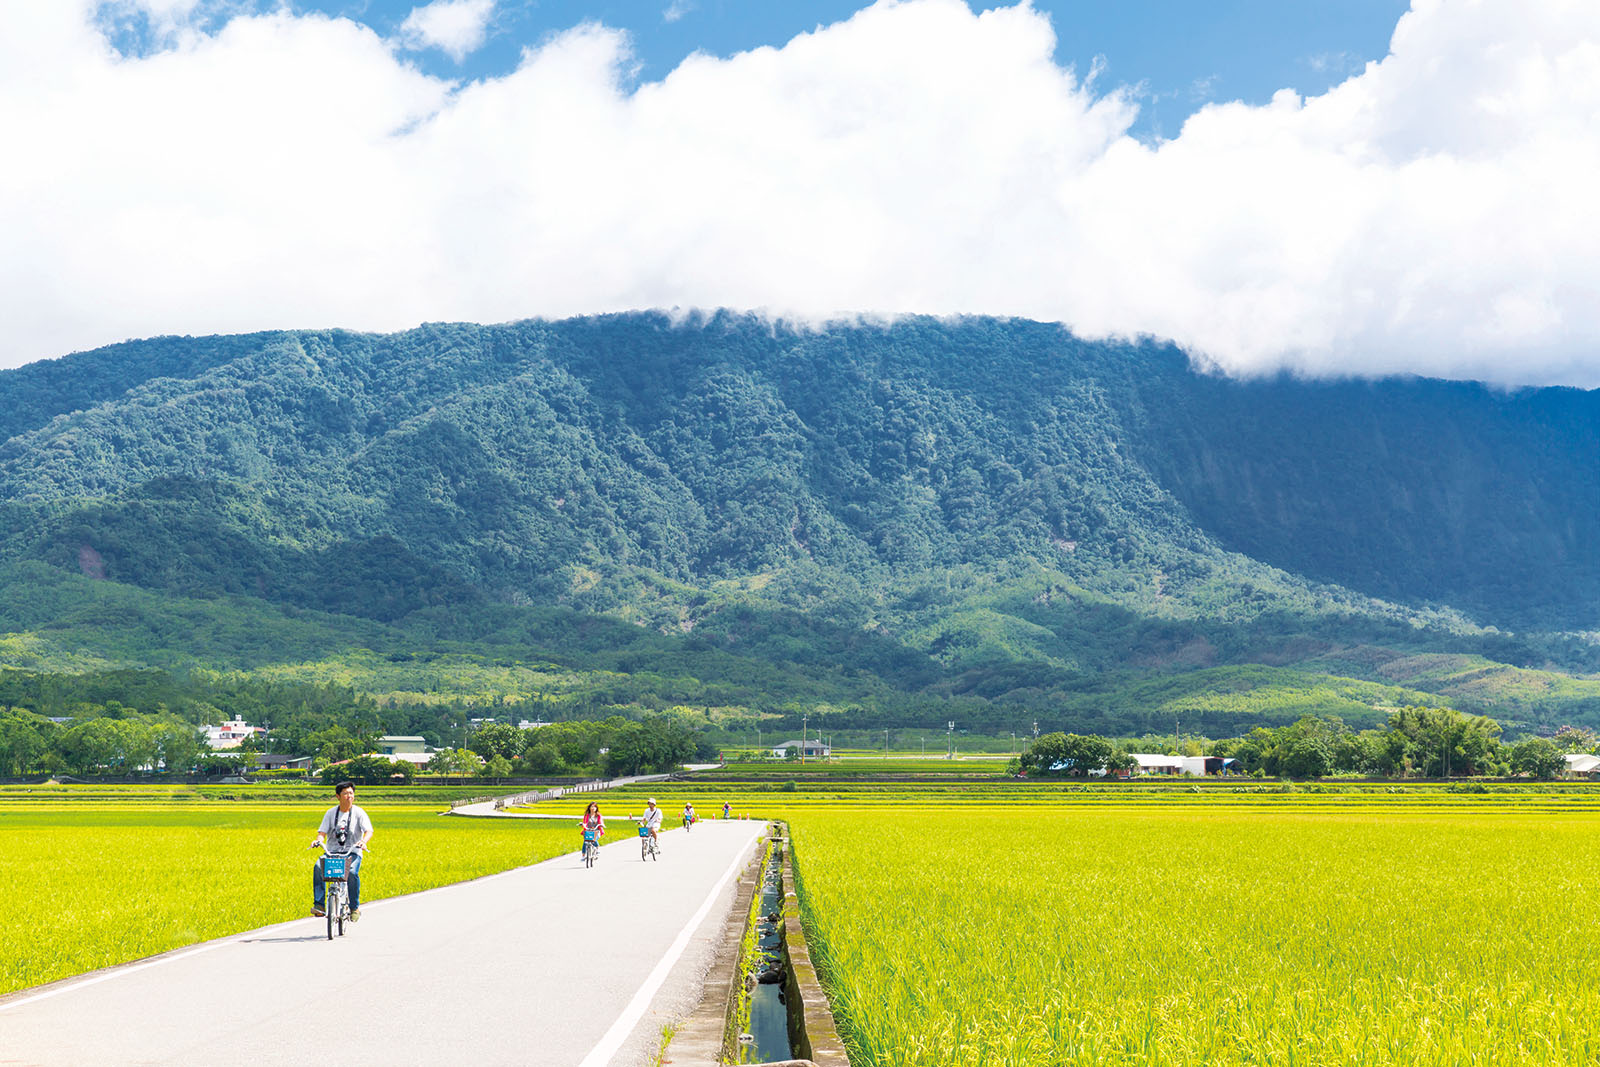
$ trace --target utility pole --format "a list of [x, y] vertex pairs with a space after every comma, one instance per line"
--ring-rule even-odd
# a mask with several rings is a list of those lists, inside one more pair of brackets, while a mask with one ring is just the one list
[[803, 726], [801, 742], [801, 760], [802, 766], [805, 762], [806, 752], [806, 745], [808, 733], [808, 715], [803, 715]]
[[1037, 742], [1039, 735], [1039, 726], [1037, 720], [1035, 720], [1032, 725], [1034, 742]]
[[885, 745], [884, 749], [886, 758], [888, 756], [889, 746], [889, 729], [884, 729], [885, 739]]
[[953, 759], [953, 730], [955, 725], [953, 721], [948, 721], [947, 726], [947, 759]]

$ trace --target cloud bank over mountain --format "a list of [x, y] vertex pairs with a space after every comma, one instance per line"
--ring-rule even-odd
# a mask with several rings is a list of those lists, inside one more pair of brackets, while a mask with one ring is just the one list
[[1130, 93], [1055, 65], [1052, 25], [1026, 5], [974, 14], [961, 0], [888, 0], [776, 49], [690, 58], [660, 82], [635, 83], [625, 35], [591, 22], [528, 49], [512, 74], [458, 85], [422, 75], [408, 60], [408, 46], [350, 21], [280, 11], [201, 21], [193, 2], [122, 0], [160, 28], [159, 46], [123, 53], [108, 40], [104, 4], [37, 0], [10, 14], [0, 52], [0, 228], [8, 237], [0, 257], [0, 364], [10, 365], [133, 336], [330, 325], [387, 330], [441, 318], [488, 321], [642, 308], [738, 307], [811, 321], [852, 314], [1000, 314], [1062, 322], [1085, 337], [1156, 335], [1231, 373], [1422, 374], [1516, 383], [1600, 383], [1600, 6], [1578, 0], [1417, 0], [1395, 29], [1390, 54], [1321, 96], [1206, 106], [1172, 140], [1145, 144], [1128, 134], [1137, 113]]

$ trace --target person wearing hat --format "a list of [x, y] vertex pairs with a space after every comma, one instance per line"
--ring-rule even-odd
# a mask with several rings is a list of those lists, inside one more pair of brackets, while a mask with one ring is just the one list
[[659, 845], [658, 833], [662, 822], [662, 811], [657, 807], [655, 798], [651, 797], [647, 802], [647, 808], [642, 820], [643, 825], [647, 827], [650, 837]]

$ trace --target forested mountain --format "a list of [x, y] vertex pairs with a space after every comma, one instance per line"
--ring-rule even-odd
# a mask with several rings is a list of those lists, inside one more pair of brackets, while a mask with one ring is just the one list
[[[959, 697], [1073, 711], [1103, 728], [1152, 679], [1251, 664], [1301, 673], [1285, 685], [1314, 689], [1318, 677], [1397, 685], [1417, 654], [1478, 657], [1488, 670], [1595, 667], [1591, 644], [1554, 633], [1600, 629], [1600, 472], [1596, 394], [1561, 389], [1504, 393], [1445, 381], [1242, 382], [1197, 373], [1171, 348], [1084, 343], [1053, 325], [982, 319], [805, 330], [727, 314], [680, 323], [647, 314], [495, 326], [435, 325], [387, 336], [331, 331], [138, 341], [0, 373], [0, 558], [18, 589], [59, 571], [200, 602], [226, 594], [350, 620], [350, 646], [371, 647], [373, 622], [417, 641], [505, 640], [505, 611], [543, 611], [535, 645], [548, 651], [554, 610], [572, 621], [603, 613], [665, 636], [621, 672], [652, 671], [661, 656], [722, 654], [783, 671], [826, 669], [828, 699], [855, 702], [863, 723], [875, 708]], [[1525, 670], [1512, 690], [1563, 694], [1556, 704], [1505, 704], [1507, 689], [1475, 706], [1538, 722], [1600, 714], [1583, 681], [1537, 686]], [[14, 589], [0, 606], [0, 632], [35, 633], [51, 621]], [[119, 637], [117, 663], [140, 658]]]

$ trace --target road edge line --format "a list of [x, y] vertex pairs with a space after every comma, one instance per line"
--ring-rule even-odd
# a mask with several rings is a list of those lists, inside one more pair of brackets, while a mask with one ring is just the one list
[[620, 1015], [578, 1067], [606, 1067], [642, 1018], [652, 998], [664, 983], [672, 968], [685, 951], [691, 938], [727, 885], [748, 860], [748, 854], [756, 839], [752, 839], [735, 857], [722, 877], [718, 880], [705, 900], [683, 928]]

